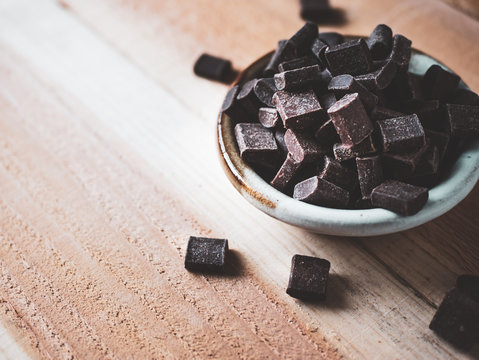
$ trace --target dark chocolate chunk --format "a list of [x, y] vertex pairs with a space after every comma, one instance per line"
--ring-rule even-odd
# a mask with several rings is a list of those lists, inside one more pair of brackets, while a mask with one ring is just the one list
[[477, 340], [479, 336], [479, 302], [468, 296], [458, 289], [452, 289], [446, 295], [442, 301], [431, 322], [429, 328], [446, 340], [458, 348], [465, 350], [469, 350]]
[[303, 88], [307, 88], [313, 83], [321, 81], [321, 71], [318, 65], [310, 66], [281, 72], [274, 75], [275, 83], [277, 90], [290, 90]]
[[284, 139], [289, 152], [293, 158], [297, 162], [311, 162], [321, 157], [327, 150], [322, 149], [317, 143], [306, 134], [302, 132], [295, 131], [288, 129], [285, 134]]
[[342, 74], [344, 75], [339, 75], [332, 78], [328, 86], [328, 90], [333, 91], [337, 97], [341, 97], [348, 93], [358, 93], [359, 97], [367, 111], [371, 110], [375, 107], [378, 102], [378, 97], [371, 92], [366, 88], [359, 83], [355, 81], [353, 76], [346, 74]]
[[213, 272], [223, 271], [228, 251], [228, 240], [224, 239], [219, 239], [198, 237], [190, 236], [187, 247], [185, 259], [185, 268], [191, 271], [199, 271]]
[[359, 184], [362, 196], [365, 199], [370, 198], [372, 190], [384, 181], [382, 165], [380, 156], [371, 156], [369, 157], [360, 157], [356, 158], [356, 162], [359, 182]]
[[273, 102], [279, 113], [286, 128], [297, 129], [304, 129], [316, 123], [319, 124], [323, 119], [323, 110], [316, 96], [312, 90], [309, 91], [292, 93], [287, 91], [279, 91], [274, 94], [273, 98]]
[[240, 123], [235, 126], [234, 131], [241, 157], [245, 162], [262, 165], [270, 167], [276, 164], [280, 156], [280, 152], [273, 134], [272, 130], [264, 128], [260, 123]]
[[325, 299], [328, 281], [330, 266], [330, 262], [327, 260], [315, 257], [299, 255], [293, 255], [290, 276], [288, 286], [286, 291], [290, 296], [301, 299], [306, 300], [320, 301]]
[[242, 107], [251, 115], [253, 119], [257, 118], [259, 108], [261, 107], [261, 103], [254, 92], [254, 88], [258, 80], [259, 79], [253, 79], [246, 82], [241, 88], [237, 96], [237, 100]]
[[415, 103], [423, 100], [422, 83], [422, 78], [415, 74], [409, 72], [405, 70], [399, 71], [394, 79], [387, 89], [385, 89], [386, 95], [391, 102], [395, 104], [406, 104], [410, 106]]
[[272, 186], [281, 191], [285, 191], [292, 182], [301, 167], [301, 162], [297, 162], [289, 152], [286, 159], [271, 182], [270, 183]]
[[336, 142], [340, 141], [339, 135], [337, 133], [334, 125], [330, 119], [320, 127], [318, 129], [315, 133], [315, 137], [319, 145], [324, 149], [329, 148]]
[[375, 153], [377, 150], [374, 144], [371, 136], [369, 136], [360, 143], [356, 145], [352, 146], [347, 146], [341, 143], [334, 144], [333, 148], [333, 152], [335, 157], [337, 161], [344, 162], [353, 159], [356, 157], [362, 156]]
[[456, 90], [460, 80], [460, 77], [444, 69], [440, 66], [435, 64], [430, 67], [427, 71], [424, 77], [423, 83], [424, 91], [426, 98], [430, 99], [434, 99], [445, 100], [451, 96]]
[[431, 144], [436, 146], [438, 149], [440, 159], [443, 159], [446, 154], [448, 147], [450, 139], [450, 137], [448, 134], [431, 130], [425, 129], [426, 138]]
[[391, 54], [389, 58], [391, 60], [398, 66], [401, 68], [408, 69], [409, 63], [411, 56], [411, 46], [412, 42], [408, 39], [402, 35], [396, 34], [393, 38], [393, 44]]
[[[429, 144], [425, 144], [422, 148], [410, 152], [397, 154], [393, 153], [383, 153], [382, 158], [382, 162], [384, 173], [386, 178], [391, 178], [401, 180], [406, 180], [411, 177], [422, 160], [424, 155], [428, 150], [431, 146]], [[427, 164], [425, 164], [423, 169], [427, 168]], [[419, 175], [427, 175], [425, 174], [416, 174]]]
[[221, 112], [222, 112], [229, 116], [233, 121], [238, 122], [247, 122], [251, 117], [244, 109], [239, 103], [236, 98], [240, 90], [240, 86], [236, 85], [229, 90], [224, 100], [221, 108]]
[[376, 121], [378, 126], [384, 152], [394, 152], [399, 153], [417, 150], [423, 146], [425, 142], [425, 133], [417, 115], [414, 114], [390, 119]]
[[356, 81], [368, 89], [371, 90], [379, 89], [380, 90], [387, 88], [391, 83], [395, 77], [397, 72], [397, 65], [393, 61], [389, 60], [382, 66], [378, 69], [372, 72], [360, 75], [354, 77]]
[[264, 127], [268, 128], [272, 128], [277, 126], [281, 121], [281, 120], [278, 113], [276, 109], [272, 108], [268, 108], [264, 107], [259, 109], [258, 117], [259, 121]]
[[327, 111], [343, 144], [348, 146], [352, 146], [358, 144], [370, 135], [373, 130], [373, 125], [368, 116], [361, 101], [357, 92], [352, 94], [348, 94], [339, 100]]
[[293, 198], [302, 201], [321, 206], [336, 208], [345, 208], [349, 202], [349, 195], [348, 191], [340, 187], [320, 178], [319, 176], [315, 176], [298, 183], [294, 188]]
[[315, 38], [312, 43], [311, 47], [311, 51], [318, 61], [319, 61], [325, 66], [327, 63], [324, 55], [326, 50], [328, 47], [328, 45], [320, 39], [319, 38]]
[[376, 106], [372, 111], [370, 115], [371, 120], [375, 121], [404, 116], [404, 114], [400, 112], [384, 107], [380, 106]]
[[281, 72], [307, 67], [315, 65], [318, 65], [318, 62], [313, 58], [309, 56], [305, 56], [303, 57], [297, 58], [283, 62], [278, 66], [278, 70]]
[[439, 100], [429, 100], [425, 101], [412, 103], [404, 107], [404, 110], [411, 114], [416, 114], [419, 118], [424, 128], [447, 131], [447, 127], [446, 125]]
[[231, 62], [227, 60], [221, 58], [206, 54], [202, 54], [197, 60], [194, 65], [194, 73], [199, 76], [209, 79], [227, 83], [231, 82], [234, 73], [232, 69]]
[[281, 128], [282, 129], [276, 129], [274, 133], [274, 136], [278, 146], [282, 154], [285, 156], [288, 154], [288, 150], [284, 139], [285, 131], [285, 130]]
[[422, 209], [428, 200], [428, 190], [429, 189], [408, 184], [395, 180], [387, 180], [380, 185], [374, 188], [371, 194], [372, 206], [383, 208], [404, 216], [414, 215]]
[[372, 62], [366, 42], [362, 39], [353, 40], [330, 47], [325, 51], [325, 56], [328, 63], [328, 68], [333, 75], [347, 74], [358, 75], [370, 72], [372, 68]]
[[318, 96], [318, 99], [323, 109], [327, 110], [336, 103], [337, 99], [334, 93], [335, 92], [328, 92], [330, 91], [327, 92], [322, 94]]
[[456, 288], [470, 298], [479, 303], [479, 276], [469, 274], [465, 274], [457, 277], [456, 282]]
[[454, 93], [451, 98], [448, 102], [453, 104], [468, 105], [479, 105], [479, 95], [469, 90], [463, 89], [457, 89]]
[[321, 179], [326, 180], [350, 192], [353, 192], [357, 185], [357, 177], [354, 171], [344, 166], [339, 162], [335, 160], [328, 156], [324, 156], [324, 166], [319, 176]]
[[278, 65], [283, 62], [296, 58], [296, 48], [292, 43], [287, 40], [279, 40], [277, 48], [273, 54], [263, 73], [264, 77], [270, 77], [274, 75], [278, 70]]
[[312, 42], [318, 35], [318, 26], [311, 22], [306, 22], [288, 41], [294, 45], [296, 49], [296, 58], [310, 53], [310, 47]]
[[446, 104], [445, 109], [447, 122], [451, 136], [456, 137], [462, 137], [466, 138], [479, 136], [479, 106], [460, 105], [452, 104]]
[[337, 45], [338, 45], [344, 42], [344, 36], [336, 32], [323, 32], [319, 33], [318, 38], [325, 43], [330, 47]]
[[430, 144], [425, 151], [415, 169], [414, 177], [421, 177], [425, 176], [434, 175], [438, 173], [441, 159], [441, 155], [439, 151], [437, 146]]
[[378, 24], [375, 28], [368, 39], [367, 44], [370, 50], [371, 56], [373, 60], [377, 60], [384, 59], [390, 54], [392, 47], [392, 32], [391, 28], [383, 24]]
[[257, 98], [264, 104], [270, 107], [274, 107], [272, 100], [273, 95], [278, 89], [276, 88], [274, 78], [260, 78], [256, 83], [254, 87], [254, 91]]

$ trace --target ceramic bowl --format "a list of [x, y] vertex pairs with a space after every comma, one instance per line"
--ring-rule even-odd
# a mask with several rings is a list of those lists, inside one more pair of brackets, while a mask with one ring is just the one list
[[[425, 223], [447, 212], [465, 198], [475, 185], [479, 177], [479, 140], [469, 141], [455, 163], [440, 183], [429, 191], [429, 200], [423, 209], [414, 216], [401, 216], [387, 210], [378, 208], [362, 210], [350, 210], [329, 208], [313, 205], [296, 200], [280, 192], [271, 186], [240, 158], [234, 135], [234, 124], [228, 116], [220, 113], [217, 125], [217, 137], [220, 155], [224, 169], [230, 181], [246, 200], [265, 213], [283, 222], [322, 234], [360, 237], [387, 234], [409, 229]], [[443, 64], [423, 53], [413, 49], [409, 70], [417, 74], [424, 74], [431, 65], [438, 64], [447, 69]], [[241, 73], [235, 83], [242, 84], [258, 75], [265, 66], [272, 54], [272, 52], [254, 62]], [[461, 82], [460, 87], [468, 88]]]

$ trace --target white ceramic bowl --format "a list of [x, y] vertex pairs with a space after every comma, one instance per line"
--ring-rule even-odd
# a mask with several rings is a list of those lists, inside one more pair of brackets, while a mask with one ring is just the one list
[[[332, 235], [351, 236], [367, 236], [387, 234], [397, 232], [415, 227], [425, 223], [447, 212], [465, 198], [475, 185], [479, 177], [479, 140], [469, 142], [443, 181], [429, 191], [429, 200], [423, 209], [414, 216], [401, 216], [387, 210], [378, 208], [363, 210], [349, 210], [321, 207], [296, 200], [280, 192], [268, 184], [249, 166], [240, 158], [233, 131], [234, 125], [230, 118], [224, 114], [220, 114], [217, 126], [218, 145], [224, 169], [231, 182], [246, 200], [267, 214], [284, 222], [319, 233]], [[431, 64], [438, 64], [448, 69], [434, 59], [418, 51], [413, 50], [409, 70], [417, 74], [424, 74]], [[272, 52], [256, 61], [242, 72], [236, 82], [241, 84], [257, 76], [267, 63]], [[460, 86], [467, 88], [465, 84], [461, 82]]]

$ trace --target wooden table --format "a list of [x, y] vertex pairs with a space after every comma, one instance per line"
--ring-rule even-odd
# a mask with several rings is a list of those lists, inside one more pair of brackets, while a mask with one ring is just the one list
[[[445, 292], [453, 286], [457, 273], [479, 273], [478, 187], [454, 210], [434, 221], [407, 232], [373, 238], [340, 238], [313, 234], [275, 221], [252, 207], [229, 184], [221, 168], [215, 144], [215, 118], [227, 87], [193, 76], [192, 63], [204, 51], [233, 59], [239, 70], [274, 47], [278, 39], [290, 36], [300, 25], [297, 0], [220, 1], [135, 0], [34, 0], [1, 0], [0, 5], [0, 209], [0, 357], [11, 359], [29, 358], [82, 359], [236, 358], [425, 359], [472, 358], [478, 354], [462, 354], [431, 333], [428, 325]], [[346, 10], [348, 21], [340, 30], [345, 33], [366, 35], [381, 21], [412, 39], [415, 45], [456, 70], [475, 91], [479, 91], [479, 22], [438, 1], [339, 0], [332, 3]], [[332, 263], [328, 300], [320, 304], [303, 303], [285, 295], [291, 257], [295, 253], [325, 257]], [[234, 272], [225, 276], [204, 276], [187, 272], [182, 265], [186, 241], [190, 234], [228, 238], [234, 255]]]

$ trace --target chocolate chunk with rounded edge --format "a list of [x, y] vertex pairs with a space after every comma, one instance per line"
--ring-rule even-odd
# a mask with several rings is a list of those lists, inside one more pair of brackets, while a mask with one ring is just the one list
[[342, 188], [327, 181], [322, 179], [318, 176], [314, 176], [295, 185], [293, 194], [293, 198], [302, 201], [321, 206], [336, 208], [346, 208], [349, 202], [349, 193]]
[[265, 128], [260, 123], [240, 123], [235, 126], [234, 131], [241, 157], [245, 162], [262, 165], [269, 167], [275, 166], [279, 158], [280, 152], [273, 134], [272, 130]]
[[456, 282], [456, 288], [470, 298], [479, 303], [479, 276], [469, 274], [465, 274], [457, 277]]
[[309, 86], [313, 83], [321, 81], [321, 71], [318, 65], [310, 66], [281, 72], [274, 75], [275, 83], [277, 90], [291, 90], [310, 87]]
[[441, 159], [441, 156], [437, 146], [432, 144], [427, 147], [427, 148], [421, 157], [413, 175], [415, 177], [420, 177], [432, 175], [436, 175], [438, 173]]
[[327, 150], [322, 149], [317, 143], [306, 134], [302, 132], [295, 131], [288, 129], [285, 134], [284, 139], [289, 152], [293, 158], [297, 162], [311, 162], [321, 157]]
[[382, 66], [378, 69], [372, 72], [364, 74], [358, 75], [354, 77], [356, 81], [371, 91], [377, 89], [382, 90], [387, 88], [391, 83], [394, 79], [397, 73], [397, 65], [393, 61], [389, 60]]
[[425, 135], [424, 130], [416, 114], [410, 115], [378, 121], [376, 123], [378, 126], [384, 152], [394, 152], [399, 153], [417, 150], [423, 146], [425, 142]]
[[276, 88], [274, 78], [260, 78], [254, 86], [254, 91], [257, 98], [264, 104], [270, 107], [274, 107], [272, 100], [273, 94], [279, 90]]
[[456, 90], [460, 80], [460, 77], [444, 69], [440, 66], [436, 64], [431, 65], [424, 76], [423, 85], [425, 95], [427, 99], [432, 99], [445, 100], [451, 96]]
[[308, 56], [304, 56], [304, 57], [297, 58], [283, 62], [282, 63], [278, 65], [278, 70], [281, 72], [307, 67], [315, 65], [318, 65], [318, 62], [312, 57]]
[[391, 178], [399, 180], [406, 180], [410, 178], [416, 170], [422, 159], [424, 155], [431, 146], [427, 143], [421, 148], [410, 152], [397, 154], [393, 153], [382, 153], [382, 159], [383, 171], [386, 178]]
[[330, 262], [327, 260], [315, 257], [300, 255], [294, 255], [292, 259], [291, 269], [288, 286], [286, 291], [290, 296], [305, 300], [320, 301], [325, 300], [330, 267]]
[[369, 157], [360, 157], [356, 158], [356, 162], [359, 182], [359, 184], [362, 196], [365, 199], [370, 198], [372, 190], [377, 186], [382, 183], [384, 179], [382, 165], [380, 156], [371, 156]]
[[372, 62], [366, 42], [362, 39], [348, 41], [331, 47], [330, 47], [325, 51], [325, 55], [330, 72], [334, 75], [346, 74], [357, 75], [370, 72], [372, 68]]
[[315, 38], [312, 43], [311, 47], [311, 51], [318, 61], [319, 61], [323, 64], [323, 68], [327, 63], [325, 57], [325, 52], [328, 47], [328, 45], [320, 39], [319, 38]]
[[318, 124], [322, 121], [324, 116], [322, 108], [316, 96], [312, 90], [301, 92], [297, 92], [279, 91], [274, 94], [273, 98], [273, 102], [279, 113], [286, 128], [297, 129], [305, 129], [316, 123]]
[[279, 117], [279, 115], [276, 109], [264, 107], [259, 109], [258, 117], [259, 121], [264, 127], [269, 128], [273, 128], [277, 126], [281, 121]]
[[431, 322], [429, 328], [441, 337], [462, 350], [469, 350], [478, 339], [479, 331], [479, 302], [468, 296], [458, 289], [454, 288], [447, 293], [442, 301]]
[[324, 166], [319, 176], [321, 179], [326, 180], [350, 192], [353, 192], [357, 185], [357, 177], [356, 173], [352, 170], [344, 166], [339, 162], [328, 156], [324, 156]]
[[378, 24], [375, 28], [367, 40], [367, 44], [370, 50], [371, 56], [373, 60], [377, 60], [384, 59], [390, 54], [392, 47], [392, 32], [391, 28], [383, 24]]
[[277, 47], [275, 51], [271, 57], [269, 62], [265, 68], [263, 72], [264, 77], [270, 77], [274, 75], [278, 70], [278, 65], [283, 62], [289, 60], [296, 58], [296, 48], [292, 43], [287, 40], [280, 40]]
[[370, 119], [374, 121], [383, 120], [391, 118], [400, 117], [406, 115], [402, 113], [388, 108], [377, 105], [372, 111], [370, 115]]
[[358, 93], [360, 99], [367, 110], [371, 110], [375, 107], [378, 102], [378, 97], [371, 92], [366, 88], [359, 83], [355, 81], [353, 76], [346, 74], [342, 74], [344, 75], [339, 75], [332, 78], [328, 86], [328, 90], [333, 91], [337, 97], [341, 97], [348, 93]]
[[310, 53], [310, 47], [312, 42], [318, 35], [318, 26], [311, 22], [306, 22], [288, 41], [294, 45], [296, 49], [296, 58]]
[[330, 47], [338, 45], [344, 42], [344, 36], [336, 32], [323, 32], [319, 33], [318, 38], [325, 43]]
[[240, 91], [239, 91], [237, 96], [237, 100], [242, 107], [251, 115], [253, 119], [257, 118], [259, 107], [260, 109], [261, 103], [254, 92], [254, 88], [258, 80], [259, 79], [253, 79], [248, 81], [242, 86]]
[[288, 150], [284, 139], [285, 131], [285, 130], [281, 128], [282, 129], [275, 129], [274, 136], [278, 146], [281, 152], [285, 157], [288, 153]]
[[240, 90], [240, 86], [236, 85], [229, 90], [224, 100], [221, 108], [221, 112], [222, 112], [229, 116], [233, 121], [238, 122], [247, 122], [251, 117], [239, 103], [236, 98]]
[[228, 240], [190, 236], [187, 247], [185, 259], [185, 268], [191, 271], [214, 272], [223, 271], [228, 251]]
[[469, 90], [463, 89], [457, 89], [452, 95], [450, 100], [448, 102], [453, 104], [468, 105], [479, 105], [479, 95]]
[[446, 154], [448, 147], [450, 139], [450, 137], [448, 134], [431, 130], [425, 129], [426, 138], [431, 144], [435, 145], [438, 149], [440, 159], [443, 159]]
[[419, 187], [395, 180], [388, 180], [374, 188], [371, 194], [372, 206], [383, 208], [404, 216], [414, 215], [422, 209], [428, 200], [428, 189], [423, 187]]
[[339, 100], [327, 111], [343, 144], [349, 146], [358, 144], [370, 135], [374, 128], [359, 97], [358, 93], [354, 93], [352, 94], [347, 94]]
[[220, 82], [229, 83], [232, 79], [233, 72], [230, 60], [228, 60], [207, 54], [202, 54], [195, 63], [194, 68], [194, 73], [199, 76], [212, 80], [215, 80]]
[[456, 137], [462, 137], [466, 138], [479, 136], [479, 106], [475, 106], [451, 104], [445, 104], [445, 110], [447, 123], [451, 136]]
[[345, 161], [353, 159], [356, 157], [362, 156], [375, 153], [377, 150], [374, 144], [371, 135], [358, 144], [353, 146], [347, 146], [341, 143], [334, 144], [333, 148], [333, 152], [335, 159], [341, 162], [345, 162]]
[[393, 61], [399, 67], [407, 69], [409, 65], [409, 63], [411, 56], [411, 46], [412, 42], [407, 38], [400, 34], [396, 34], [393, 38], [393, 44], [391, 52], [389, 59]]
[[329, 148], [336, 142], [340, 141], [339, 135], [338, 135], [334, 126], [331, 120], [326, 121], [315, 133], [315, 137], [319, 145], [324, 149]]
[[271, 182], [270, 183], [271, 185], [280, 191], [285, 191], [292, 182], [301, 167], [301, 162], [297, 162], [289, 152], [286, 159]]

